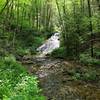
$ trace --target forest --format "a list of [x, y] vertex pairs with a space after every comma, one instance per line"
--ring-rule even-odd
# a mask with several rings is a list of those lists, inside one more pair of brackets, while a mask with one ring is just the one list
[[100, 100], [100, 0], [0, 0], [0, 100]]

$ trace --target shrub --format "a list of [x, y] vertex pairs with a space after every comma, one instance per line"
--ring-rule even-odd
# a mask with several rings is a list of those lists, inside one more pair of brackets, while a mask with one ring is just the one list
[[40, 36], [40, 37], [35, 36], [34, 39], [34, 41], [30, 49], [31, 53], [32, 54], [36, 54], [37, 53], [36, 49], [41, 45], [42, 45], [42, 44], [44, 40], [44, 38]]
[[44, 100], [45, 98], [41, 95], [41, 91], [38, 87], [38, 82], [36, 77], [34, 76], [29, 75], [26, 70], [20, 63], [16, 62], [16, 60], [13, 56], [10, 56], [0, 59], [0, 100]]
[[74, 73], [72, 77], [73, 80], [80, 80], [91, 81], [95, 81], [97, 78], [97, 76], [95, 72], [93, 71], [89, 72], [87, 72], [83, 74], [79, 73]]
[[27, 55], [30, 54], [30, 50], [28, 49], [24, 49], [26, 48], [19, 47], [18, 49], [17, 47], [16, 54], [17, 54], [21, 56]]
[[66, 51], [64, 47], [60, 47], [60, 48], [54, 50], [51, 54], [51, 56], [55, 57], [56, 58], [66, 58]]
[[100, 59], [100, 48], [94, 48], [94, 54], [96, 58]]
[[100, 60], [98, 59], [96, 59], [89, 56], [91, 55], [85, 54], [81, 54], [80, 57], [80, 61], [85, 64], [92, 65], [98, 65], [99, 67], [100, 63]]
[[93, 81], [98, 79], [96, 70], [94, 69], [89, 69], [84, 71], [80, 70], [77, 72], [77, 70], [71, 70], [70, 73], [72, 77], [73, 80], [80, 80], [89, 81]]
[[87, 80], [93, 81], [97, 79], [97, 75], [96, 71], [88, 70], [90, 71], [86, 72], [83, 76], [83, 80], [89, 81]]

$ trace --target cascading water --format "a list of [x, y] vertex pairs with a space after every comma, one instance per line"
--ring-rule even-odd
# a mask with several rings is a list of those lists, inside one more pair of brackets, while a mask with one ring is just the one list
[[51, 36], [52, 37], [48, 39], [43, 45], [38, 48], [37, 47], [37, 51], [41, 54], [39, 55], [44, 56], [50, 53], [55, 49], [60, 47], [60, 42], [59, 37], [60, 39], [60, 33], [55, 33], [55, 34]]

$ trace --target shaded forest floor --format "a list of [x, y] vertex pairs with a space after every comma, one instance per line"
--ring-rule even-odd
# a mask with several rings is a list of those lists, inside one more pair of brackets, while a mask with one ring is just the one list
[[29, 73], [37, 75], [40, 81], [40, 85], [43, 90], [43, 94], [47, 97], [47, 100], [100, 100], [100, 68], [98, 65], [97, 67], [81, 65], [78, 63], [71, 61], [67, 61], [58, 59], [48, 58], [24, 58], [22, 62], [26, 67], [28, 69]]

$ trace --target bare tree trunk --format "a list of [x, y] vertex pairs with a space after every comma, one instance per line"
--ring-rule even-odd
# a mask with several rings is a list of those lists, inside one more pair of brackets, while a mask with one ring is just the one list
[[[16, 28], [16, 32], [14, 32], [13, 39], [13, 49], [15, 49], [15, 45], [16, 35], [18, 33], [19, 29], [19, 0], [17, 0], [17, 4], [15, 8], [17, 12], [16, 15], [17, 13], [16, 17], [16, 21], [17, 27]], [[16, 3], [16, 2], [15, 1], [15, 3]]]
[[59, 21], [59, 22], [61, 26], [63, 21], [62, 18], [60, 11], [58, 0], [56, 0], [56, 3], [59, 15], [60, 20]]
[[[91, 39], [93, 39], [94, 38], [93, 33], [93, 29], [92, 22], [91, 18], [92, 18], [91, 8], [90, 4], [90, 0], [86, 0], [88, 1], [88, 9], [90, 21], [89, 20], [90, 24], [90, 27], [89, 27], [91, 34]], [[93, 41], [91, 41], [91, 57], [95, 56], [94, 55], [93, 45], [94, 45]]]

